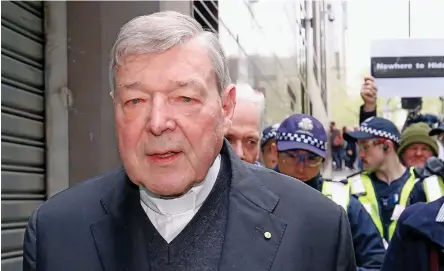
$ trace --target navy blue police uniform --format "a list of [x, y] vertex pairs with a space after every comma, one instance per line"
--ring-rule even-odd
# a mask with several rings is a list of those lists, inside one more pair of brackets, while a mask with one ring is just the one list
[[[346, 193], [342, 195], [346, 198], [346, 206], [343, 206], [347, 213], [351, 228], [355, 252], [356, 263], [359, 271], [374, 270], [378, 270], [381, 268], [385, 252], [383, 241], [377, 229], [370, 216], [356, 197], [350, 195], [349, 188], [345, 188]], [[278, 152], [283, 152], [297, 149], [311, 152], [325, 159], [327, 147], [327, 134], [321, 123], [310, 115], [296, 114], [291, 116], [282, 122], [276, 136]], [[326, 184], [333, 183], [339, 183], [323, 179], [321, 174], [304, 183], [323, 193]], [[348, 183], [340, 183], [344, 188]], [[278, 166], [274, 169], [280, 173]]]
[[409, 206], [402, 214], [399, 219], [397, 227], [387, 252], [382, 271], [444, 271], [444, 197], [441, 198], [430, 203], [420, 203]]

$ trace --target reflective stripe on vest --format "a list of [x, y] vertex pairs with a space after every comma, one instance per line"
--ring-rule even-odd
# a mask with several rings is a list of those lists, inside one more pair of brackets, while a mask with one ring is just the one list
[[[370, 215], [378, 230], [381, 236], [384, 238], [384, 232], [382, 223], [379, 212], [379, 206], [375, 191], [371, 180], [367, 173], [365, 171], [359, 175], [356, 175], [349, 178], [348, 181], [350, 183], [351, 193], [357, 196], [359, 200], [364, 207]], [[389, 226], [389, 232], [388, 234], [389, 240], [391, 239], [396, 227], [397, 220], [403, 209], [407, 206], [409, 197], [412, 190], [417, 180], [412, 167], [410, 170], [411, 175], [404, 185], [401, 191], [400, 197], [397, 208], [397, 213], [392, 215], [392, 222]]]
[[341, 206], [347, 212], [350, 199], [350, 189], [348, 186], [341, 182], [333, 181], [324, 181], [322, 185], [322, 194], [323, 194], [331, 199], [337, 204]]
[[427, 201], [428, 202], [434, 201], [444, 196], [444, 182], [442, 178], [437, 176], [438, 175], [434, 175], [428, 177], [423, 180], [423, 186]]

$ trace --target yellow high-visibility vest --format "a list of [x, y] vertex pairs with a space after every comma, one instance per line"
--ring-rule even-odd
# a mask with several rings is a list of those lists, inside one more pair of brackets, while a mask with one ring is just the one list
[[435, 175], [433, 175], [424, 179], [423, 182], [424, 191], [425, 193], [427, 202], [435, 201], [436, 200], [444, 196], [444, 183], [443, 179], [439, 176]]
[[333, 201], [339, 205], [344, 208], [344, 209], [347, 213], [349, 203], [350, 201], [350, 189], [347, 185], [343, 183], [338, 181], [324, 180], [322, 186], [321, 193], [333, 200]]
[[[372, 182], [370, 178], [366, 172], [362, 172], [362, 173], [348, 178], [348, 182], [350, 186], [351, 192], [353, 195], [357, 196], [359, 200], [364, 207], [370, 215], [378, 230], [382, 238], [384, 238], [384, 230], [380, 216], [379, 210], [379, 206], [375, 191]], [[400, 214], [407, 205], [409, 197], [414, 186], [417, 181], [412, 167], [410, 170], [411, 176], [406, 182], [402, 188], [399, 201], [396, 207], [393, 215], [391, 224], [389, 226], [388, 238], [390, 239], [385, 241], [389, 241], [392, 237], [396, 228], [397, 220]], [[395, 215], [395, 211], [397, 212]]]

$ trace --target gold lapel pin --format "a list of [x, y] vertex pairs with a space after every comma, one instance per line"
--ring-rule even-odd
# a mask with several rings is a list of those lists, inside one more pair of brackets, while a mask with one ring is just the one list
[[271, 233], [269, 232], [264, 232], [264, 236], [266, 239], [270, 239], [271, 237]]

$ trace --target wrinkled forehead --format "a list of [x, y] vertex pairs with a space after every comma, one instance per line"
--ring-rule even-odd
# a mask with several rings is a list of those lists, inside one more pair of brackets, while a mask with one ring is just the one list
[[212, 89], [217, 87], [217, 77], [211, 59], [201, 45], [190, 42], [185, 44], [176, 46], [164, 52], [159, 53], [135, 54], [124, 56], [117, 67], [116, 79], [117, 87], [142, 85], [148, 87], [161, 87], [174, 87], [186, 85], [203, 86], [204, 90]]

